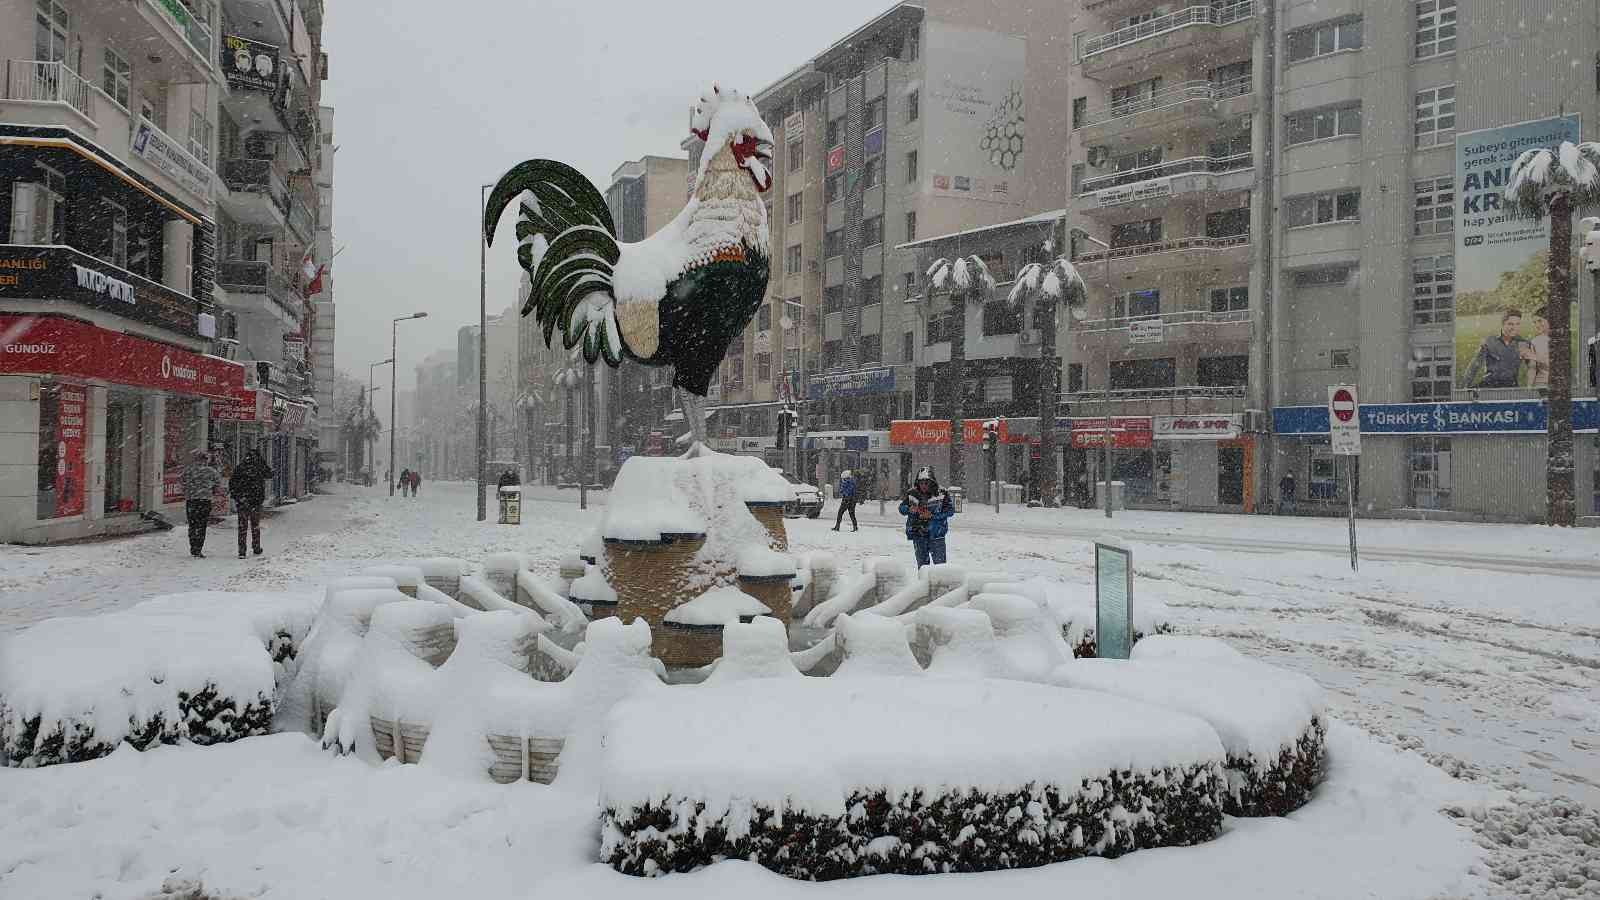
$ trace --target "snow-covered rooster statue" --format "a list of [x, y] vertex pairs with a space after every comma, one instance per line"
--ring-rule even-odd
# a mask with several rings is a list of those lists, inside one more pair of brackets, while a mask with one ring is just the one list
[[484, 238], [491, 244], [498, 219], [514, 198], [522, 196], [517, 227], [519, 263], [527, 273], [522, 315], [535, 315], [548, 344], [559, 325], [566, 348], [581, 347], [586, 361], [618, 366], [626, 358], [648, 365], [674, 367], [673, 385], [683, 390], [692, 439], [691, 456], [703, 452], [705, 400], [712, 376], [733, 339], [740, 334], [762, 303], [770, 272], [768, 224], [760, 194], [770, 189], [773, 136], [751, 99], [738, 92], [714, 86], [694, 104], [689, 130], [705, 143], [692, 196], [677, 218], [639, 243], [619, 243], [611, 215], [600, 192], [581, 173], [560, 162], [536, 158], [515, 166], [495, 186], [485, 209]]

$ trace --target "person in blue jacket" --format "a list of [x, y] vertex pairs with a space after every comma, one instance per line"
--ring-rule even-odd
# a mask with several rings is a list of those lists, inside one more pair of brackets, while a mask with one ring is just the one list
[[913, 543], [918, 569], [930, 563], [941, 564], [946, 563], [946, 536], [948, 529], [948, 521], [955, 511], [953, 501], [939, 486], [931, 467], [924, 467], [919, 472], [912, 489], [906, 494], [899, 507], [899, 513], [907, 517], [906, 534]]
[[855, 510], [858, 500], [858, 486], [856, 478], [850, 470], [845, 470], [842, 475], [839, 487], [840, 504], [836, 518], [836, 523], [832, 530], [839, 531], [844, 517], [847, 511], [852, 521], [852, 531], [859, 531]]

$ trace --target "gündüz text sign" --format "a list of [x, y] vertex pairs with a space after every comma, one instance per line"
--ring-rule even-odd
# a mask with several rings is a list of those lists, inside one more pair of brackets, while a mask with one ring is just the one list
[[135, 320], [185, 336], [198, 337], [198, 303], [193, 299], [153, 281], [107, 264], [91, 256], [66, 247], [0, 245], [0, 300], [25, 300], [69, 303]]
[[6, 340], [0, 347], [0, 374], [53, 375], [168, 391], [172, 393], [226, 399], [244, 387], [243, 368], [239, 364], [190, 352], [134, 336], [105, 330], [82, 322], [50, 316], [0, 315], [0, 333]]

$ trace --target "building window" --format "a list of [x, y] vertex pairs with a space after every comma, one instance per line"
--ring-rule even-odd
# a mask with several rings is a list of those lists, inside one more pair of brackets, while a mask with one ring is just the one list
[[881, 215], [867, 218], [862, 221], [862, 246], [869, 247], [883, 244], [883, 219]]
[[786, 198], [786, 218], [787, 224], [792, 225], [798, 223], [802, 220], [803, 202], [803, 193], [798, 192], [790, 195]]
[[830, 119], [826, 126], [825, 143], [828, 148], [838, 147], [843, 143], [844, 127], [845, 121], [843, 117]]
[[1360, 49], [1363, 45], [1363, 24], [1360, 18], [1312, 26], [1289, 32], [1286, 39], [1288, 61], [1292, 63], [1341, 51]]
[[757, 331], [769, 331], [771, 327], [771, 315], [772, 307], [770, 303], [765, 303], [758, 309], [757, 318]]
[[903, 274], [903, 295], [901, 299], [905, 301], [909, 301], [917, 295], [915, 279], [916, 277], [914, 272], [907, 272]]
[[1250, 210], [1247, 206], [1210, 213], [1206, 217], [1206, 236], [1210, 238], [1222, 238], [1248, 236], [1250, 232]]
[[1329, 367], [1336, 369], [1347, 369], [1355, 367], [1355, 350], [1351, 348], [1329, 350]]
[[867, 160], [864, 166], [862, 185], [863, 191], [883, 183], [884, 157], [880, 155]]
[[829, 205], [843, 198], [844, 175], [842, 172], [825, 178], [825, 200]]
[[1311, 287], [1342, 286], [1348, 283], [1353, 267], [1340, 265], [1298, 270], [1293, 273], [1293, 283], [1296, 288]]
[[860, 286], [862, 305], [867, 306], [879, 304], [882, 300], [882, 286], [883, 280], [881, 276], [875, 276], [868, 278], [862, 279]]
[[1023, 320], [1023, 311], [1021, 305], [1010, 303], [1005, 297], [985, 302], [982, 307], [982, 336], [994, 336], [1016, 334], [1021, 331]]
[[796, 139], [788, 142], [787, 147], [788, 171], [792, 173], [802, 170], [804, 157], [803, 150], [803, 139]]
[[845, 295], [843, 285], [826, 287], [823, 293], [823, 310], [826, 314], [843, 310]]
[[1248, 382], [1248, 355], [1231, 355], [1230, 356], [1200, 357], [1197, 361], [1196, 374], [1198, 385], [1208, 387], [1230, 387], [1245, 386]]
[[914, 61], [920, 58], [920, 34], [916, 32], [912, 32], [908, 40], [909, 46], [908, 57], [910, 61]]
[[65, 179], [63, 175], [36, 163], [35, 176], [40, 180], [31, 182], [18, 180], [12, 185], [11, 244], [65, 244], [65, 206], [64, 201]]
[[211, 145], [214, 126], [205, 117], [204, 113], [199, 110], [191, 110], [189, 137], [189, 151], [196, 159], [209, 168], [211, 164]]
[[908, 242], [916, 239], [917, 229], [917, 213], [914, 211], [910, 211], [905, 214], [905, 238]]
[[931, 345], [949, 340], [947, 325], [948, 314], [933, 314], [928, 317], [926, 324], [924, 344]]
[[843, 233], [842, 229], [835, 229], [826, 232], [825, 239], [824, 253], [826, 258], [831, 259], [842, 255], [844, 247]]
[[45, 62], [66, 61], [67, 52], [70, 29], [70, 16], [65, 6], [54, 0], [36, 0], [35, 60]]
[[1295, 112], [1286, 118], [1286, 143], [1292, 145], [1336, 137], [1359, 135], [1362, 131], [1362, 107], [1358, 104]]
[[1247, 286], [1235, 286], [1237, 287], [1214, 288], [1209, 291], [1210, 310], [1214, 313], [1223, 313], [1249, 309], [1249, 290]]
[[1109, 93], [1111, 112], [1112, 116], [1130, 115], [1148, 107], [1150, 102], [1161, 89], [1162, 80], [1159, 76], [1143, 81], [1112, 88]]
[[1455, 278], [1453, 255], [1428, 256], [1413, 259], [1413, 325], [1447, 324], [1454, 320]]
[[1084, 386], [1084, 368], [1082, 364], [1076, 363], [1070, 363], [1067, 367], [1067, 392], [1079, 392], [1083, 390]]
[[1111, 230], [1110, 244], [1114, 248], [1121, 248], [1160, 243], [1162, 239], [1162, 218], [1154, 218], [1146, 220], [1115, 225]]
[[1457, 0], [1419, 0], [1416, 4], [1415, 55], [1417, 60], [1454, 53], [1456, 45], [1457, 13]]
[[769, 382], [772, 380], [771, 375], [771, 357], [770, 353], [758, 353], [756, 356], [757, 380], [760, 382]]
[[1160, 315], [1160, 291], [1156, 289], [1132, 291], [1117, 295], [1113, 301], [1112, 318], [1145, 317]]
[[802, 266], [802, 246], [797, 244], [786, 248], [785, 255], [785, 273], [789, 275], [800, 274]]
[[[1210, 141], [1208, 145], [1208, 155], [1214, 160], [1240, 156], [1247, 156], [1251, 153], [1252, 131], [1246, 130], [1231, 137]], [[1243, 164], [1248, 165], [1248, 161]]]
[[863, 110], [863, 118], [862, 131], [866, 132], [885, 123], [885, 100], [882, 96], [865, 102]]
[[107, 47], [103, 52], [102, 89], [107, 96], [125, 110], [129, 108], [130, 97], [131, 65], [115, 51]]
[[771, 199], [763, 200], [766, 221], [770, 223], [775, 221], [773, 214], [773, 202]]
[[841, 362], [840, 355], [841, 345], [840, 341], [835, 340], [823, 342], [823, 353], [822, 368], [830, 370], [838, 367]]
[[1071, 126], [1075, 129], [1080, 128], [1085, 123], [1088, 97], [1077, 97], [1072, 99], [1071, 110]]
[[127, 268], [128, 258], [128, 219], [126, 209], [120, 205], [109, 200], [102, 199], [108, 229], [106, 261], [121, 268]]
[[1341, 191], [1337, 192], [1289, 198], [1284, 204], [1286, 227], [1291, 228], [1359, 220], [1359, 191]]
[[1453, 211], [1453, 176], [1414, 181], [1414, 236], [1452, 233], [1454, 224]]
[[1417, 402], [1447, 402], [1453, 399], [1454, 371], [1454, 346], [1448, 343], [1421, 346], [1413, 348], [1411, 399]]
[[1421, 91], [1416, 94], [1415, 117], [1415, 147], [1421, 148], [1444, 145], [1453, 143], [1455, 124], [1455, 85], [1448, 85]]
[[915, 333], [912, 331], [907, 331], [903, 333], [902, 347], [902, 361], [908, 363], [914, 362], [915, 350]]
[[1176, 358], [1158, 358], [1154, 359], [1111, 361], [1109, 369], [1109, 382], [1111, 390], [1128, 390], [1170, 388], [1176, 386]]
[[992, 376], [985, 379], [983, 385], [983, 400], [988, 403], [1011, 402], [1014, 398], [1014, 376]]
[[1330, 448], [1313, 446], [1310, 450], [1308, 473], [1307, 497], [1316, 500], [1331, 500], [1337, 498], [1337, 471], [1336, 460]]
[[857, 343], [858, 351], [858, 362], [862, 364], [881, 362], [882, 351], [880, 334], [860, 335]]
[[741, 356], [729, 360], [727, 364], [728, 375], [725, 386], [727, 390], [736, 391], [741, 389], [744, 376], [744, 360]]
[[919, 160], [917, 151], [911, 151], [906, 154], [906, 170], [907, 174], [906, 183], [916, 183], [918, 179], [918, 164]]
[[907, 94], [907, 122], [913, 122], [918, 120], [920, 116], [920, 90], [913, 90]]
[[1414, 509], [1450, 509], [1452, 481], [1451, 472], [1451, 439], [1446, 437], [1414, 436], [1408, 438], [1407, 455], [1411, 481], [1411, 503]]

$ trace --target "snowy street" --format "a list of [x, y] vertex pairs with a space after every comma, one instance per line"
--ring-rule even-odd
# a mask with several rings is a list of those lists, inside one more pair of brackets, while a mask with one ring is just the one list
[[[1108, 523], [1098, 511], [1006, 508], [1002, 514], [971, 505], [951, 521], [950, 561], [1063, 580], [1093, 581], [1090, 538], [1115, 533], [1134, 547], [1134, 598], [1167, 603], [1178, 632], [1219, 637], [1248, 654], [1303, 673], [1325, 686], [1335, 718], [1418, 755], [1471, 789], [1488, 789], [1532, 821], [1549, 813], [1551, 795], [1580, 803], [1591, 823], [1600, 797], [1600, 602], [1594, 587], [1600, 564], [1593, 531], [1439, 523], [1361, 522], [1362, 567], [1352, 574], [1344, 556], [1345, 525], [1336, 520], [1120, 512]], [[315, 592], [329, 579], [381, 562], [438, 555], [479, 560], [491, 552], [517, 550], [548, 571], [598, 522], [604, 494], [580, 511], [575, 492], [530, 488], [518, 528], [476, 521], [470, 485], [432, 483], [417, 500], [354, 488], [281, 511], [264, 521], [265, 557], [235, 560], [231, 522], [211, 534], [206, 561], [186, 557], [183, 530], [70, 548], [0, 548], [0, 633], [18, 631], [48, 617], [102, 614], [160, 594], [200, 590]], [[792, 551], [831, 550], [845, 569], [870, 556], [911, 557], [893, 507], [880, 519], [876, 500], [862, 504], [862, 530], [831, 532], [833, 504], [819, 520], [787, 520]], [[0, 851], [0, 895], [6, 895], [7, 872], [33, 877], [66, 863], [72, 829], [66, 821], [35, 832], [0, 799], [0, 846], [28, 849]], [[49, 801], [32, 788], [90, 770], [130, 766], [125, 752], [115, 758], [36, 774], [0, 769], [0, 798], [21, 789], [25, 812]], [[1491, 852], [1489, 866], [1505, 865], [1501, 854], [1545, 854], [1568, 863], [1594, 845], [1552, 833], [1527, 848]], [[290, 751], [296, 766], [316, 768], [315, 751], [290, 735], [256, 741]], [[155, 750], [152, 759], [237, 753], [242, 761], [264, 749]], [[381, 862], [397, 827], [370, 820]], [[138, 868], [166, 864], [143, 857], [124, 864]], [[466, 808], [451, 815], [466, 823], [475, 814]], [[1514, 893], [1540, 894], [1520, 883]]]

